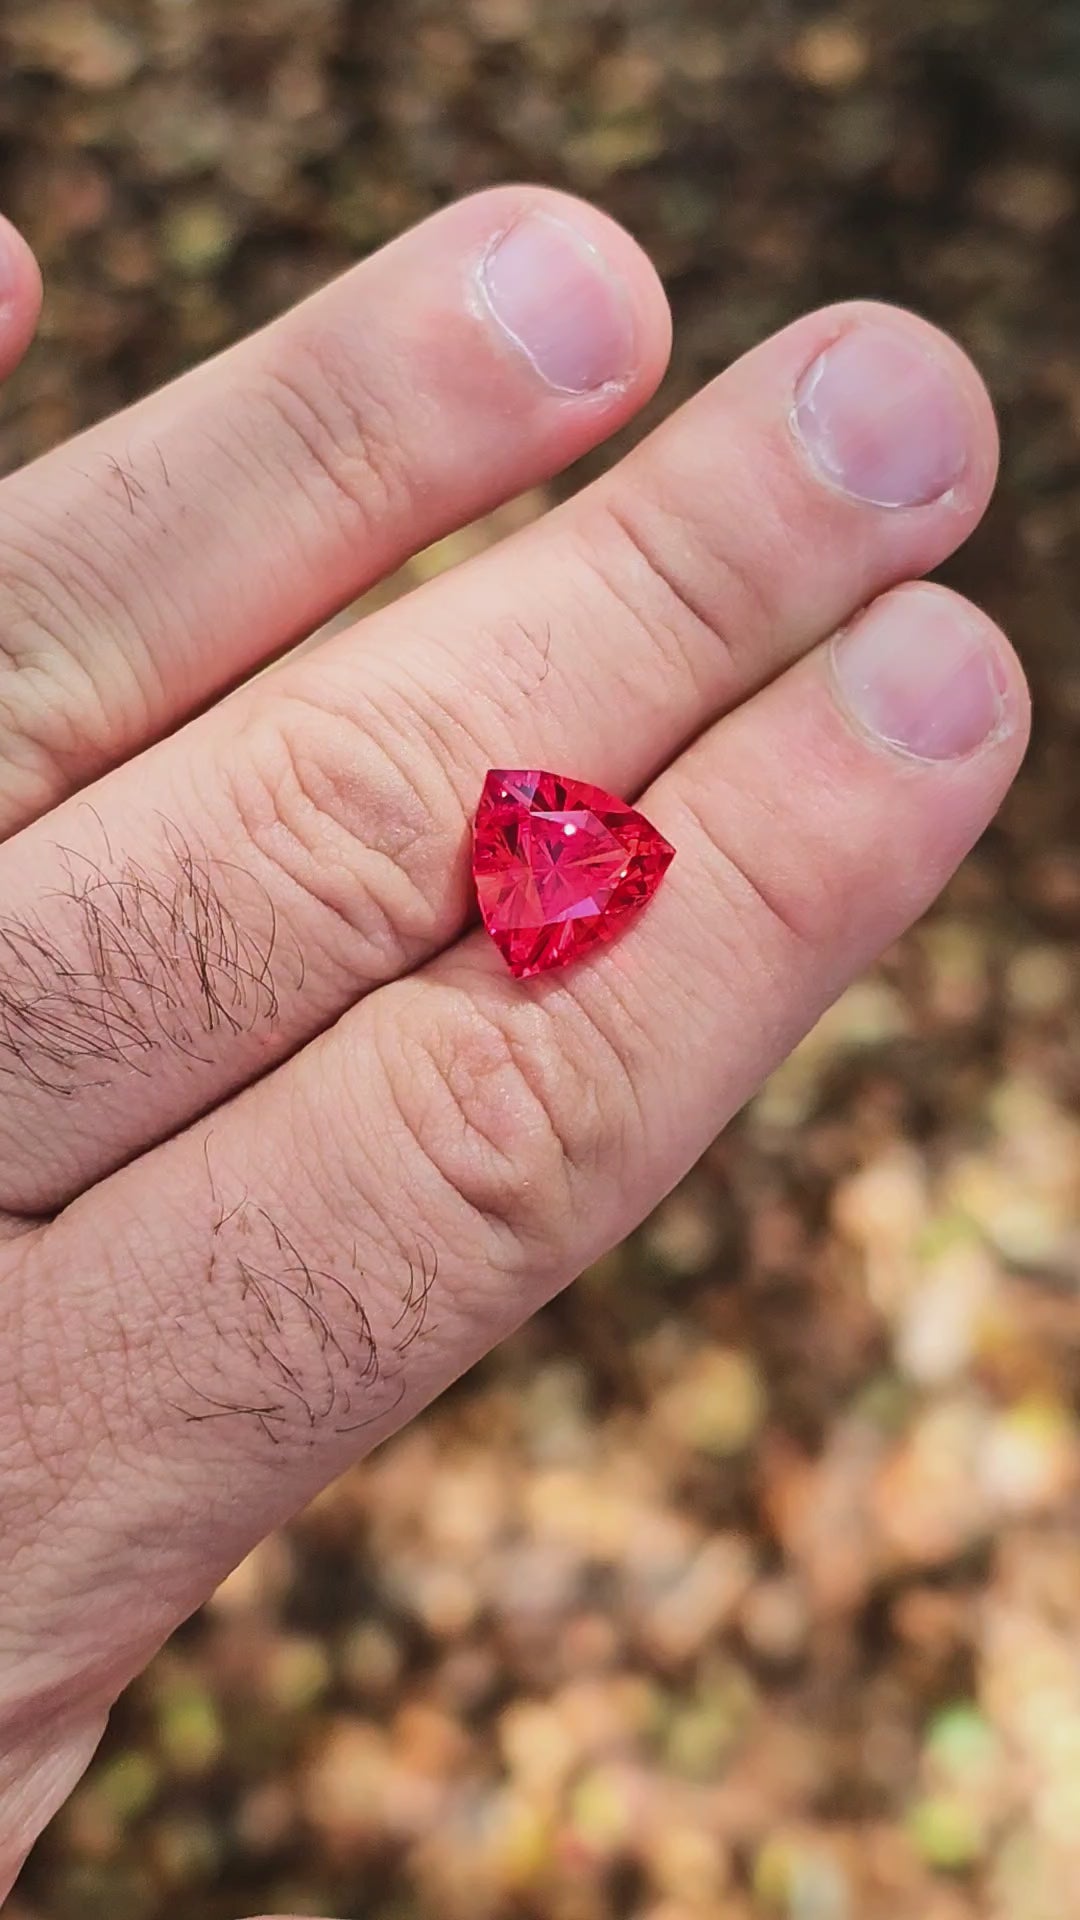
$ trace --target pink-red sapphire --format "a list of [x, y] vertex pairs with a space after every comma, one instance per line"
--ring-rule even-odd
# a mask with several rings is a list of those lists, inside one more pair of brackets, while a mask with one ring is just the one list
[[676, 851], [639, 812], [597, 787], [539, 770], [496, 770], [487, 775], [475, 822], [473, 870], [483, 922], [516, 978], [523, 979], [567, 964], [612, 939], [651, 898]]

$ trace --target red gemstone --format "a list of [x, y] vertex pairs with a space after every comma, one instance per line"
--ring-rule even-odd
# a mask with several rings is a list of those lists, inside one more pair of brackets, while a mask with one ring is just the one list
[[538, 770], [496, 771], [488, 773], [475, 821], [473, 870], [483, 922], [516, 978], [524, 979], [571, 962], [612, 939], [651, 898], [676, 851], [639, 812], [597, 787]]

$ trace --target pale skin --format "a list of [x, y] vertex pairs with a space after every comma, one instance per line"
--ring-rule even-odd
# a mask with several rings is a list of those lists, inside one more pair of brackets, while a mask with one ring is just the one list
[[[803, 317], [730, 369], [596, 484], [498, 547], [261, 677], [250, 677], [414, 551], [572, 461], [630, 419], [660, 381], [670, 344], [667, 306], [651, 266], [629, 237], [589, 206], [528, 186], [488, 192], [443, 212], [258, 336], [0, 484], [0, 1894], [90, 1759], [119, 1690], [259, 1538], [422, 1406], [644, 1216], [841, 989], [927, 907], [1001, 803], [1026, 746], [1028, 699], [1015, 654], [987, 616], [943, 589], [915, 584], [966, 539], [985, 508], [997, 467], [994, 417], [978, 376], [957, 347], [914, 316], [858, 303]], [[679, 853], [656, 899], [623, 939], [571, 971], [519, 986], [475, 923], [468, 878], [468, 823], [488, 767], [540, 765], [635, 798]], [[0, 226], [0, 364], [9, 371], [33, 336], [40, 286], [26, 243]]]

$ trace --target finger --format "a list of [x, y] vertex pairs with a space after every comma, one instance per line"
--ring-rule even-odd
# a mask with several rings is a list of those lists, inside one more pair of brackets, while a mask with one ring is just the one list
[[637, 791], [690, 737], [891, 581], [936, 565], [976, 524], [993, 479], [996, 438], [986, 393], [960, 351], [912, 317], [859, 304], [808, 317], [755, 352], [681, 412], [616, 472], [543, 523], [365, 624], [261, 682], [107, 783], [0, 852], [0, 1162], [0, 1205], [42, 1212], [291, 1052], [366, 990], [410, 969], [458, 936], [470, 912], [466, 828], [489, 765], [554, 765], [620, 791]]
[[21, 359], [32, 339], [39, 318], [42, 294], [41, 277], [34, 255], [17, 230], [4, 218], [0, 216], [0, 379], [11, 372]]
[[[88, 1617], [97, 1619], [97, 1669], [77, 1673], [88, 1698], [122, 1678], [253, 1541], [366, 1446], [398, 1425], [644, 1215], [841, 988], [926, 905], [987, 822], [1017, 768], [1027, 730], [1026, 694], [1016, 661], [985, 617], [940, 589], [906, 589], [876, 604], [831, 653], [821, 649], [704, 737], [645, 796], [643, 806], [679, 852], [655, 903], [621, 942], [569, 974], [518, 986], [481, 934], [368, 1000], [271, 1078], [83, 1199], [21, 1247], [0, 1302], [8, 1333], [41, 1321], [51, 1339], [27, 1343], [18, 1405], [9, 1417], [24, 1453], [43, 1449], [59, 1490], [19, 1584], [39, 1642], [84, 1662]], [[55, 1378], [73, 1382], [60, 1413]]]
[[411, 553], [573, 460], [628, 419], [661, 378], [669, 341], [668, 309], [654, 271], [630, 238], [600, 213], [561, 194], [505, 187], [447, 209], [238, 348], [11, 478], [0, 491], [0, 631], [7, 693], [0, 714], [0, 834], [10, 831], [178, 722], [188, 712], [308, 631]]

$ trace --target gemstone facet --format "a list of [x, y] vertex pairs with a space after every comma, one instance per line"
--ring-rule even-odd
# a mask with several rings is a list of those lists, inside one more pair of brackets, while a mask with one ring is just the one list
[[516, 978], [524, 979], [571, 962], [613, 939], [653, 895], [676, 851], [639, 812], [597, 787], [540, 770], [494, 770], [487, 775], [474, 826], [473, 871], [483, 923]]

